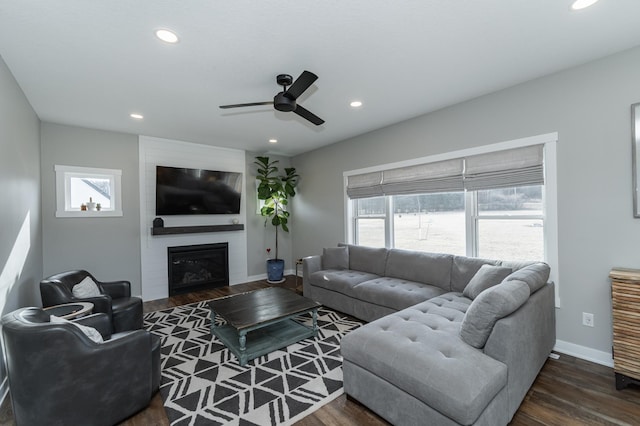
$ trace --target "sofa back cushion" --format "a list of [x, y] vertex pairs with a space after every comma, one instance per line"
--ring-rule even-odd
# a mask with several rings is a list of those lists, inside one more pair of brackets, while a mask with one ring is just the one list
[[398, 278], [411, 281], [433, 285], [450, 292], [450, 279], [452, 260], [453, 256], [448, 254], [432, 253], [395, 249], [390, 249], [387, 257], [385, 275], [389, 277]]
[[486, 264], [491, 265], [500, 265], [501, 261], [487, 259], [467, 257], [463, 256], [453, 256], [451, 275], [451, 291], [459, 292], [463, 292], [470, 281], [482, 266]]
[[469, 282], [463, 291], [463, 295], [468, 298], [473, 300], [483, 291], [495, 285], [499, 284], [508, 276], [512, 273], [511, 268], [486, 264], [482, 266]]
[[461, 325], [460, 332], [460, 336], [465, 343], [477, 348], [483, 348], [493, 329], [493, 327], [498, 320], [512, 313], [522, 306], [530, 296], [530, 292], [528, 284], [522, 281], [517, 280], [505, 281], [500, 284], [489, 288], [481, 293], [474, 299], [466, 313]]
[[514, 272], [505, 279], [505, 281], [509, 281], [516, 280], [525, 282], [529, 286], [530, 292], [532, 295], [546, 284], [549, 278], [550, 272], [550, 268], [548, 264], [542, 262], [538, 262], [524, 267]]
[[385, 248], [377, 248], [353, 245], [348, 245], [349, 257], [349, 269], [372, 273], [381, 276], [385, 276], [385, 268], [388, 250]]
[[332, 248], [324, 248], [322, 258], [322, 269], [349, 269], [349, 255], [347, 247], [336, 247]]

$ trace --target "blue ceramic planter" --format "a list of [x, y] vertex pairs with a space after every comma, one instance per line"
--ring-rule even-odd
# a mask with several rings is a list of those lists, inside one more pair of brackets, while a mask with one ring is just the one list
[[268, 281], [273, 281], [277, 282], [283, 280], [284, 266], [284, 259], [267, 259], [267, 277]]

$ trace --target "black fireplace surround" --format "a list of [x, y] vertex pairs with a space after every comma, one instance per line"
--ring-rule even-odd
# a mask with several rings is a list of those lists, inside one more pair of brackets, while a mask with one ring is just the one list
[[200, 290], [216, 288], [229, 285], [228, 248], [228, 243], [221, 243], [172, 247], [168, 247], [168, 279], [170, 296]]

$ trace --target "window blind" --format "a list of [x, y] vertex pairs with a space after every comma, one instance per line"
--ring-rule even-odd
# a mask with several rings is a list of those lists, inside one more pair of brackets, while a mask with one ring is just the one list
[[438, 162], [405, 167], [383, 171], [382, 190], [385, 195], [417, 194], [422, 193], [451, 192], [463, 190], [463, 159], [453, 159]]
[[353, 199], [374, 197], [383, 195], [381, 183], [382, 181], [382, 171], [367, 173], [358, 175], [348, 176], [347, 179], [347, 186], [346, 191], [349, 198]]
[[347, 196], [352, 199], [389, 195], [452, 192], [467, 190], [479, 190], [519, 186], [544, 184], [543, 144], [540, 144], [442, 161], [355, 175], [347, 177]]
[[477, 155], [465, 158], [464, 188], [470, 191], [509, 187], [544, 184], [543, 145], [535, 145]]

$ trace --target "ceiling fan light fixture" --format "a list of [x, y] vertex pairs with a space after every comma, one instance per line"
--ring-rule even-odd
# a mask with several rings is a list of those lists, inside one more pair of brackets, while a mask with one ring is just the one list
[[571, 5], [571, 10], [576, 11], [584, 9], [589, 7], [593, 5], [600, 0], [575, 0]]
[[362, 106], [362, 102], [358, 100], [353, 100], [355, 101], [350, 102], [350, 106], [353, 108], [358, 108]]
[[136, 113], [132, 113], [131, 112], [130, 117], [137, 120], [141, 120], [145, 117], [143, 115]]
[[179, 40], [178, 36], [173, 31], [166, 29], [158, 29], [155, 33], [156, 37], [162, 41], [167, 43], [174, 44], [178, 42]]

